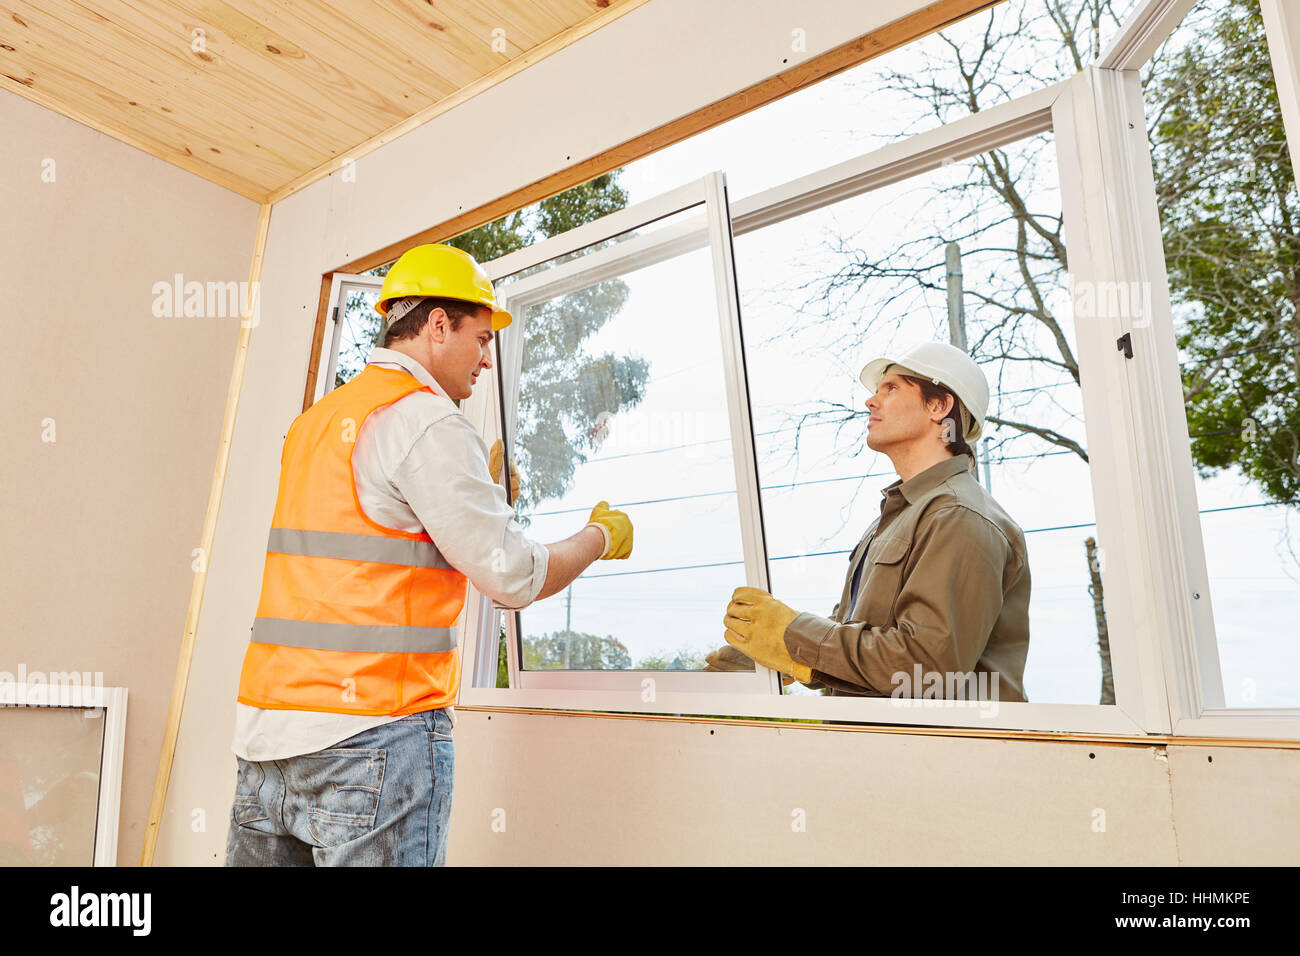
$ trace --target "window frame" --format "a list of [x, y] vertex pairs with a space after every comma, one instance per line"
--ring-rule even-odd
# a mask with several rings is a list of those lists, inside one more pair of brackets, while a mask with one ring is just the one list
[[[746, 585], [769, 589], [757, 467], [742, 346], [739, 303], [732, 252], [725, 177], [717, 172], [484, 265], [497, 287], [499, 304], [515, 317], [511, 326], [496, 336], [499, 361], [494, 363], [487, 389], [475, 392], [462, 407], [490, 444], [501, 438], [509, 452], [513, 442], [513, 418], [502, 414], [516, 407], [528, 307], [580, 287], [707, 246], [711, 253], [721, 348], [721, 366], [727, 403]], [[763, 667], [740, 672], [524, 670], [519, 659], [519, 612], [494, 608], [488, 598], [472, 588], [463, 620], [477, 622], [461, 630], [464, 657], [472, 663], [461, 691], [461, 703], [487, 703], [481, 692], [496, 693], [498, 610], [504, 616], [510, 689], [585, 693], [611, 691], [644, 699], [664, 692], [769, 694], [779, 690], [779, 674]], [[687, 219], [607, 247], [501, 286], [500, 280], [540, 264], [693, 209], [698, 211]]]
[[[870, 723], [940, 725], [1118, 734], [1168, 733], [1163, 681], [1142, 681], [1137, 666], [1141, 657], [1138, 610], [1130, 602], [1112, 614], [1108, 605], [1117, 704], [998, 703], [995, 714], [987, 703], [803, 696], [772, 693], [758, 697], [699, 690], [655, 689], [648, 699], [642, 686], [616, 686], [609, 672], [592, 672], [582, 688], [532, 685], [495, 688], [495, 641], [490, 670], [484, 654], [488, 641], [477, 640], [478, 653], [470, 668], [475, 680], [463, 683], [459, 703], [465, 705], [656, 713], [701, 713], [793, 719], [851, 720]], [[1054, 133], [1063, 195], [1080, 187], [1077, 180], [1067, 182], [1065, 155], [1077, 153], [1076, 132], [1068, 122], [1071, 100], [1094, 95], [1080, 75], [731, 203], [732, 231], [736, 236], [937, 169], [941, 166], [1046, 132]], [[485, 265], [494, 280], [589, 244], [610, 231], [610, 222], [600, 220]], [[1104, 444], [1115, 429], [1110, 419], [1123, 411], [1111, 404], [1093, 402], [1093, 413], [1086, 416], [1090, 448]], [[1128, 567], [1137, 561], [1130, 548], [1119, 547], [1102, 573], [1108, 597], [1123, 590]], [[1098, 540], [1120, 539], [1122, 517], [1097, 501]], [[494, 408], [479, 413], [476, 425], [492, 430], [510, 383], [493, 378]], [[466, 621], [484, 621], [481, 603], [467, 610]], [[716, 675], [682, 674], [681, 679], [695, 681]], [[489, 442], [499, 436], [499, 426], [484, 435]], [[1091, 357], [1105, 356], [1101, 348], [1091, 348]], [[616, 223], [626, 210], [605, 218]], [[652, 672], [621, 672], [635, 677]]]
[[[1149, 683], [1160, 670], [1168, 686], [1169, 733], [1179, 736], [1300, 740], [1300, 708], [1229, 708], [1225, 705], [1218, 649], [1173, 321], [1139, 72], [1200, 0], [1148, 0], [1133, 12], [1117, 36], [1085, 73], [1097, 90], [1097, 145], [1106, 168], [1105, 185], [1112, 198], [1104, 212], [1123, 221], [1117, 229], [1131, 254], [1140, 256], [1144, 265], [1130, 277], [1151, 283], [1153, 294], [1149, 326], [1133, 328], [1134, 365], [1126, 383], [1114, 383], [1132, 394], [1131, 449], [1145, 468], [1134, 471], [1141, 485], [1141, 500], [1149, 568], [1161, 577], [1161, 613], [1149, 621], [1154, 640], [1147, 645], [1142, 674]], [[1288, 144], [1296, 169], [1300, 160], [1300, 76], [1288, 32], [1300, 36], [1300, 12], [1278, 0], [1259, 0]], [[1130, 123], [1141, 136], [1115, 136]], [[1094, 215], [1102, 213], [1101, 203], [1092, 203]]]
[[[664, 691], [648, 701], [641, 690], [495, 688], [496, 642], [478, 641], [458, 703], [468, 706], [613, 711], [652, 714], [704, 713], [783, 719], [829, 719], [882, 724], [1036, 730], [1067, 734], [1171, 735], [1264, 740], [1300, 740], [1300, 708], [1224, 708], [1210, 601], [1191, 597], [1207, 578], [1181, 387], [1139, 72], [1198, 0], [1143, 0], [1092, 64], [1067, 80], [731, 203], [731, 232], [736, 235], [988, 149], [1048, 130], [1055, 135], [1072, 280], [1149, 282], [1153, 292], [1150, 322], [1135, 328], [1112, 316], [1076, 329], [1099, 542], [1105, 542], [1103, 568], [1117, 704], [1000, 704], [997, 718], [960, 715], [948, 702], [903, 702], [905, 714], [885, 700]], [[1300, 56], [1293, 40], [1300, 35], [1300, 10], [1288, 10], [1283, 0], [1260, 0], [1290, 151], [1300, 170]], [[594, 241], [604, 227], [597, 221], [485, 265], [495, 279], [515, 271], [542, 247], [570, 251]], [[461, 407], [488, 441], [498, 434], [502, 400], [498, 360], [487, 384]], [[485, 609], [472, 587], [461, 630]], [[1126, 331], [1132, 335], [1134, 359], [1122, 359], [1115, 340]], [[334, 280], [372, 278], [334, 274]]]
[[324, 330], [314, 368], [326, 370], [323, 374], [317, 376], [312, 404], [334, 389], [333, 382], [336, 374], [342, 333], [346, 318], [346, 295], [350, 289], [378, 290], [382, 288], [383, 278], [365, 274], [352, 274], [337, 272], [332, 275]]
[[100, 759], [94, 845], [92, 867], [117, 867], [118, 841], [128, 690], [124, 687], [0, 681], [0, 708], [19, 707], [79, 709], [102, 709], [101, 719], [105, 721]]

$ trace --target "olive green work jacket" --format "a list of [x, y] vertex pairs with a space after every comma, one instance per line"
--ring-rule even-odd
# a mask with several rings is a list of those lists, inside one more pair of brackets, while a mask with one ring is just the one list
[[[962, 453], [882, 490], [881, 517], [871, 525], [850, 556], [848, 573], [840, 601], [828, 618], [809, 613], [798, 614], [785, 631], [785, 646], [794, 660], [813, 669], [813, 687], [826, 686], [831, 694], [912, 697], [973, 697], [978, 680], [998, 692], [986, 699], [1024, 701], [1023, 675], [1029, 640], [1030, 574], [1023, 532], [976, 480], [970, 457]], [[956, 675], [976, 674], [966, 691], [954, 691]], [[856, 601], [851, 601], [852, 584], [861, 568]]]

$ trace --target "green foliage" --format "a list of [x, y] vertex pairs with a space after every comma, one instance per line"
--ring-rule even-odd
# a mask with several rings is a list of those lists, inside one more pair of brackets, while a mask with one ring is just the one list
[[[637, 405], [644, 397], [650, 365], [639, 357], [587, 352], [585, 342], [624, 308], [628, 294], [627, 284], [614, 278], [532, 307], [501, 335], [517, 334], [526, 325], [525, 361], [521, 376], [514, 458], [525, 479], [521, 492], [521, 521], [539, 502], [562, 497], [571, 487], [576, 470], [598, 446], [604, 434], [603, 419]], [[468, 252], [479, 262], [488, 262], [626, 207], [628, 197], [613, 171], [445, 242]], [[371, 348], [383, 341], [379, 318], [361, 294], [354, 294], [348, 301], [348, 320], [361, 330], [357, 345], [340, 358], [336, 386], [359, 372]], [[389, 266], [377, 267], [371, 274], [385, 276]], [[498, 282], [499, 295], [507, 287]]]
[[611, 635], [601, 636], [575, 632], [558, 631], [551, 634], [529, 636], [524, 643], [524, 670], [568, 669], [577, 670], [631, 670], [631, 658], [625, 646]]
[[1151, 137], [1170, 288], [1182, 322], [1178, 341], [1185, 358], [1183, 380], [1193, 459], [1203, 476], [1234, 465], [1275, 501], [1300, 498], [1300, 357], [1297, 306], [1300, 302], [1300, 207], [1259, 5], [1253, 0], [1223, 0], [1214, 14], [1198, 24], [1186, 43], [1157, 65], [1145, 94], [1155, 116]]
[[684, 647], [676, 651], [658, 651], [640, 660], [635, 667], [639, 670], [694, 671], [702, 670], [706, 666], [705, 653], [689, 647]]
[[[559, 631], [525, 639], [524, 668], [529, 670], [562, 669], [585, 670], [702, 670], [706, 664], [703, 654], [689, 648], [654, 653], [633, 664], [629, 653], [623, 644], [610, 635], [600, 636], [582, 633]], [[504, 627], [499, 631], [496, 688], [509, 687], [506, 631]]]
[[504, 625], [499, 632], [497, 663], [496, 688], [509, 688], [508, 663], [507, 650], [506, 646], [507, 634]]
[[571, 488], [576, 470], [597, 449], [605, 433], [603, 420], [642, 401], [649, 373], [649, 363], [639, 357], [588, 353], [581, 344], [620, 310], [626, 300], [627, 288], [623, 281], [606, 281], [539, 305], [528, 312], [514, 452], [526, 480], [521, 493], [521, 511], [528, 512], [542, 501], [561, 498]]

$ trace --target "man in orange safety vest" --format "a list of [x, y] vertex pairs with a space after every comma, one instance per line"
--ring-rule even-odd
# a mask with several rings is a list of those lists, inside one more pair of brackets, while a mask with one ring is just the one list
[[632, 525], [626, 514], [598, 502], [584, 528], [563, 541], [544, 546], [526, 537], [488, 463], [499, 463], [455, 403], [468, 397], [481, 371], [490, 368], [493, 334], [510, 324], [483, 269], [464, 251], [445, 245], [421, 245], [406, 252], [386, 275], [376, 308], [385, 321], [384, 347], [374, 348], [363, 371], [294, 419], [287, 433], [257, 612], [240, 677], [234, 742], [238, 773], [227, 844], [227, 865], [441, 865], [444, 860], [454, 772], [453, 732], [461, 663], [456, 634], [469, 583], [503, 607], [518, 608], [562, 591], [596, 559], [626, 558], [632, 550]]

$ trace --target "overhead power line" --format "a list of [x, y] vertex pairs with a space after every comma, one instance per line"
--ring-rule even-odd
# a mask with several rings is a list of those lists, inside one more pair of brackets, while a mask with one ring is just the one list
[[[744, 565], [744, 560], [735, 560], [639, 570], [583, 575], [583, 580], [711, 568]], [[1290, 499], [1282, 501], [1265, 502], [1206, 509], [1201, 509], [1198, 513], [1203, 514], [1242, 510], [1280, 505], [1300, 504], [1300, 499]], [[769, 562], [834, 556], [851, 554], [853, 549], [839, 549], [814, 553], [772, 556], [768, 557]], [[1066, 524], [1023, 530], [1025, 535], [1091, 527], [1095, 527], [1095, 521], [1071, 524]]]

